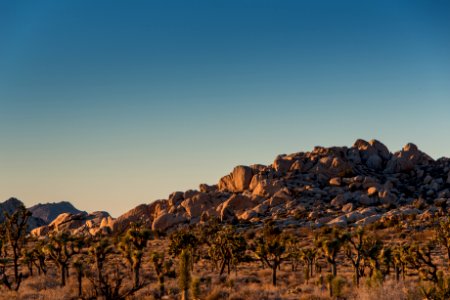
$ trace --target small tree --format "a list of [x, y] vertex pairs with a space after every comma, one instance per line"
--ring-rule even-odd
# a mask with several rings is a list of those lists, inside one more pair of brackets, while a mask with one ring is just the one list
[[166, 260], [165, 257], [164, 253], [156, 252], [152, 252], [150, 256], [150, 260], [155, 270], [158, 279], [159, 287], [159, 296], [162, 297], [165, 295], [165, 277], [170, 277], [174, 278], [175, 276], [175, 272], [173, 268], [173, 264], [172, 260]]
[[143, 252], [147, 245], [148, 240], [152, 237], [152, 232], [141, 225], [133, 223], [130, 228], [126, 233], [119, 245], [120, 251], [127, 261], [130, 267], [131, 271], [133, 275], [133, 287], [138, 288], [140, 284], [140, 269], [142, 262]]
[[179, 259], [180, 259], [179, 272], [179, 287], [182, 293], [182, 300], [188, 300], [189, 298], [189, 289], [191, 284], [192, 276], [191, 278], [192, 258], [192, 254], [191, 254], [189, 249], [183, 249], [180, 254]]
[[113, 252], [113, 247], [108, 238], [100, 238], [90, 242], [91, 245], [89, 249], [89, 253], [92, 258], [94, 262], [93, 266], [96, 274], [95, 278], [90, 278], [91, 282], [93, 283], [96, 295], [102, 295], [104, 296], [108, 294], [108, 288], [106, 287], [107, 283], [104, 277], [104, 264], [106, 259], [109, 254]]
[[260, 237], [256, 238], [256, 243], [253, 247], [253, 250], [256, 255], [262, 262], [267, 264], [271, 268], [272, 272], [272, 283], [275, 287], [277, 283], [277, 271], [280, 266], [289, 256], [286, 252], [286, 245], [288, 238], [282, 231], [279, 227], [275, 227], [273, 222], [269, 222], [264, 225], [263, 233]]
[[358, 228], [354, 234], [349, 238], [345, 253], [351, 262], [354, 270], [354, 277], [356, 285], [359, 287], [360, 278], [364, 270], [364, 265], [362, 265], [363, 258], [364, 240], [364, 231], [362, 228]]
[[402, 279], [405, 280], [406, 271], [406, 267], [408, 263], [408, 246], [404, 245], [397, 245], [392, 248], [392, 262], [393, 264], [396, 281], [400, 281], [400, 274], [402, 275]]
[[315, 241], [316, 245], [326, 259], [331, 268], [331, 273], [334, 278], [337, 274], [337, 256], [340, 251], [350, 236], [346, 233], [340, 233], [335, 227], [330, 234], [323, 237], [316, 236]]
[[171, 256], [178, 257], [183, 250], [189, 250], [190, 253], [194, 252], [197, 248], [199, 244], [199, 239], [194, 234], [189, 231], [184, 230], [180, 230], [171, 234], [169, 243], [169, 247], [168, 251]]
[[26, 266], [27, 264], [29, 276], [33, 276], [33, 265], [35, 265], [37, 258], [36, 260], [34, 249], [28, 250], [24, 248], [23, 250], [22, 248], [22, 261]]
[[83, 294], [82, 289], [82, 281], [84, 276], [85, 268], [86, 267], [85, 264], [83, 260], [79, 258], [73, 262], [73, 266], [75, 270], [77, 277], [78, 296], [78, 298], [82, 298]]
[[44, 251], [55, 263], [59, 267], [60, 271], [61, 281], [61, 286], [65, 286], [66, 282], [66, 277], [68, 277], [69, 271], [69, 264], [72, 257], [80, 252], [84, 244], [82, 238], [74, 236], [67, 232], [61, 232], [51, 236], [47, 243], [44, 247]]
[[44, 240], [40, 240], [35, 243], [35, 244], [32, 250], [35, 258], [34, 263], [38, 271], [39, 276], [41, 273], [46, 274], [47, 270], [46, 259], [45, 247], [45, 242]]
[[[21, 204], [12, 215], [5, 212], [4, 233], [7, 241], [12, 251], [12, 259], [14, 271], [14, 280], [16, 285], [15, 290], [18, 290], [22, 279], [22, 275], [19, 271], [19, 259], [20, 259], [22, 250], [26, 243], [26, 239], [27, 223], [29, 218], [32, 214]], [[10, 288], [11, 288], [11, 284], [5, 284]]]
[[230, 272], [231, 266], [236, 267], [238, 263], [242, 261], [247, 245], [245, 240], [242, 235], [237, 232], [234, 227], [228, 226], [218, 232], [211, 240], [211, 245], [208, 252], [211, 258], [215, 261], [219, 262], [220, 266], [220, 271], [219, 275], [222, 275], [227, 266], [227, 273], [229, 276]]
[[436, 239], [439, 244], [443, 247], [444, 247], [447, 253], [447, 263], [449, 268], [450, 266], [450, 218], [446, 217], [445, 219], [440, 222], [436, 229]]
[[313, 275], [313, 267], [316, 261], [317, 255], [317, 250], [311, 247], [307, 247], [309, 248], [304, 248], [300, 249], [299, 254], [300, 259], [305, 267], [305, 278], [307, 282]]

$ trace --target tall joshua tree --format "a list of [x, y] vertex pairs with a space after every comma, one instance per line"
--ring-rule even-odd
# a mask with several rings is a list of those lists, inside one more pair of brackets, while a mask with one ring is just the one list
[[300, 259], [303, 263], [306, 268], [305, 271], [305, 277], [307, 282], [313, 275], [313, 266], [316, 261], [317, 255], [317, 250], [312, 247], [306, 247], [308, 248], [304, 248], [300, 249], [299, 253], [299, 257]]
[[173, 268], [173, 264], [172, 260], [166, 260], [164, 253], [156, 252], [152, 252], [150, 258], [150, 260], [155, 270], [158, 280], [160, 292], [158, 296], [163, 297], [165, 293], [165, 277], [175, 277], [175, 272]]
[[253, 250], [258, 258], [264, 263], [265, 263], [271, 268], [272, 272], [272, 282], [273, 286], [277, 286], [277, 271], [280, 266], [288, 257], [286, 245], [288, 238], [282, 231], [281, 229], [275, 226], [273, 222], [267, 222], [264, 227], [263, 234], [256, 239], [256, 243], [253, 247]]
[[342, 233], [337, 229], [333, 229], [331, 233], [325, 236], [321, 237], [322, 236], [317, 236], [315, 241], [316, 245], [326, 259], [329, 264], [331, 268], [331, 273], [334, 278], [337, 274], [337, 256], [340, 251], [345, 244], [349, 237], [347, 233]]
[[447, 258], [448, 262], [447, 263], [450, 268], [450, 218], [448, 217], [447, 217], [439, 223], [439, 225], [436, 229], [436, 239], [440, 245], [444, 247], [447, 253]]
[[26, 239], [27, 223], [29, 218], [32, 214], [21, 204], [12, 215], [5, 212], [4, 233], [6, 237], [6, 240], [10, 247], [12, 251], [12, 259], [14, 270], [14, 278], [16, 285], [16, 290], [19, 288], [22, 276], [19, 272], [19, 259], [20, 259], [22, 250], [26, 243]]
[[192, 254], [190, 253], [191, 249], [183, 249], [180, 254], [179, 257], [180, 261], [179, 264], [179, 287], [182, 293], [182, 300], [188, 300], [189, 298], [189, 289], [191, 284], [192, 278], [191, 274], [192, 262]]
[[69, 274], [68, 270], [71, 258], [76, 254], [80, 253], [81, 250], [84, 244], [84, 242], [82, 238], [74, 236], [67, 232], [60, 232], [50, 237], [49, 241], [44, 247], [44, 251], [55, 263], [59, 267], [60, 271], [61, 281], [61, 286], [65, 286], [66, 282], [66, 278]]
[[133, 276], [133, 286], [136, 290], [140, 284], [140, 267], [141, 267], [144, 250], [147, 246], [147, 242], [152, 238], [152, 232], [148, 229], [142, 226], [141, 224], [133, 223], [130, 228], [122, 239], [119, 245], [119, 248], [129, 265]]
[[212, 259], [220, 263], [220, 275], [222, 275], [225, 270], [225, 267], [227, 267], [227, 274], [230, 274], [231, 265], [232, 266], [236, 267], [238, 263], [242, 261], [247, 245], [245, 240], [242, 235], [237, 232], [233, 227], [226, 227], [217, 233], [212, 240], [211, 245], [209, 249], [209, 254]]

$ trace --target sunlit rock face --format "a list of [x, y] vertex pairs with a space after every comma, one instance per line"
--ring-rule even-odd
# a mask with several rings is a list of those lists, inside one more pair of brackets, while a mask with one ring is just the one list
[[62, 226], [68, 230], [82, 234], [124, 232], [132, 222], [139, 222], [150, 228], [160, 231], [169, 231], [182, 227], [204, 222], [210, 218], [216, 218], [223, 222], [248, 226], [261, 224], [270, 219], [287, 226], [355, 226], [359, 224], [365, 225], [413, 213], [419, 218], [431, 218], [437, 213], [444, 213], [450, 205], [450, 159], [444, 158], [434, 160], [411, 143], [404, 146], [402, 150], [392, 154], [387, 147], [379, 141], [358, 139], [351, 147], [315, 147], [312, 151], [278, 155], [270, 165], [236, 166], [231, 173], [220, 178], [217, 184], [209, 185], [200, 183], [199, 190], [178, 191], [170, 194], [168, 198], [140, 205], [115, 219], [105, 215], [91, 217], [87, 214], [71, 214], [59, 216], [56, 220], [62, 224], [36, 229], [35, 233], [56, 230]]

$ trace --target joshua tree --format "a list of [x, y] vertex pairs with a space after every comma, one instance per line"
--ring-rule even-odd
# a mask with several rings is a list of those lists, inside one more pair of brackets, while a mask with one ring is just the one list
[[448, 216], [447, 218], [446, 218], [439, 223], [438, 227], [436, 229], [436, 239], [440, 245], [444, 247], [447, 253], [447, 258], [448, 262], [447, 263], [450, 268], [450, 219]]
[[0, 257], [5, 258], [8, 256], [7, 253], [7, 247], [8, 241], [6, 236], [6, 232], [5, 225], [2, 223], [0, 223]]
[[22, 262], [27, 265], [28, 269], [28, 272], [30, 276], [33, 276], [33, 265], [37, 264], [36, 263], [37, 257], [36, 259], [34, 249], [28, 250], [24, 248], [23, 250], [22, 248]]
[[108, 238], [102, 238], [100, 239], [91, 241], [91, 245], [89, 249], [89, 253], [94, 261], [94, 267], [96, 275], [95, 280], [91, 279], [95, 290], [98, 295], [102, 295], [106, 294], [106, 281], [104, 278], [104, 264], [106, 259], [109, 254], [113, 252], [113, 247], [110, 242]]
[[419, 271], [419, 275], [422, 280], [429, 281], [434, 282], [432, 283], [437, 284], [439, 280], [437, 275], [438, 270], [437, 266], [433, 261], [432, 256], [432, 252], [435, 248], [435, 245], [433, 243], [429, 243], [424, 246], [418, 246], [417, 244], [413, 244], [409, 249], [408, 254], [408, 262], [411, 266]]
[[99, 298], [107, 300], [118, 300], [125, 299], [130, 296], [143, 287], [143, 284], [139, 284], [139, 286], [128, 289], [123, 289], [123, 281], [128, 276], [120, 271], [121, 267], [121, 264], [113, 261], [108, 263], [109, 269], [105, 271], [105, 263], [108, 257], [114, 252], [114, 248], [109, 239], [104, 237], [102, 238], [97, 238], [90, 243], [89, 253], [93, 261], [93, 265], [94, 273], [86, 272], [87, 276], [93, 287], [95, 298]]
[[76, 237], [66, 232], [62, 232], [51, 236], [47, 243], [44, 247], [44, 251], [55, 263], [59, 267], [61, 275], [61, 286], [65, 286], [66, 282], [66, 277], [68, 277], [69, 272], [68, 270], [70, 261], [72, 257], [80, 252], [82, 248], [84, 243], [82, 238]]
[[179, 256], [183, 250], [191, 250], [188, 252], [193, 252], [197, 248], [199, 244], [199, 240], [196, 236], [196, 235], [188, 231], [182, 230], [181, 230], [174, 232], [170, 237], [169, 250], [169, 254], [175, 257]]
[[73, 266], [75, 270], [77, 277], [78, 296], [78, 298], [82, 298], [83, 293], [82, 292], [82, 280], [84, 275], [85, 269], [85, 264], [83, 260], [82, 259], [78, 259], [73, 262]]
[[129, 265], [133, 276], [133, 287], [138, 288], [140, 284], [140, 269], [142, 261], [143, 252], [147, 245], [148, 240], [152, 237], [152, 232], [139, 224], [131, 224], [130, 228], [122, 239], [121, 243], [119, 244], [119, 248]]
[[397, 245], [392, 248], [392, 260], [394, 268], [395, 275], [396, 281], [400, 281], [400, 274], [402, 274], [402, 279], [405, 280], [406, 271], [406, 267], [408, 263], [408, 246], [404, 245]]
[[305, 277], [307, 282], [313, 275], [313, 266], [315, 263], [317, 255], [317, 250], [311, 247], [306, 248], [300, 249], [299, 253], [300, 259], [303, 263], [306, 268], [305, 269]]
[[212, 241], [211, 237], [213, 237], [222, 229], [222, 225], [220, 224], [220, 220], [216, 217], [210, 217], [206, 222], [202, 224], [197, 226], [195, 229], [196, 229], [195, 233], [198, 238], [198, 242], [201, 244], [206, 244], [209, 248], [211, 245]]
[[349, 238], [348, 233], [340, 233], [338, 229], [333, 229], [331, 234], [320, 238], [316, 235], [315, 241], [316, 245], [324, 256], [329, 264], [331, 268], [331, 273], [334, 278], [337, 274], [337, 256], [341, 249]]
[[31, 214], [22, 204], [14, 213], [10, 215], [5, 212], [4, 233], [7, 241], [12, 251], [12, 259], [14, 270], [14, 278], [16, 286], [14, 290], [18, 290], [22, 277], [22, 273], [19, 274], [19, 260], [21, 256], [21, 252], [26, 243], [27, 222]]
[[348, 243], [345, 251], [346, 255], [350, 260], [354, 269], [354, 277], [356, 285], [359, 287], [360, 278], [364, 270], [364, 265], [362, 264], [364, 251], [364, 231], [362, 228], [358, 228], [354, 234], [348, 239]]
[[38, 271], [39, 276], [41, 273], [46, 274], [47, 270], [46, 262], [46, 257], [44, 243], [45, 243], [44, 239], [36, 242], [33, 248], [33, 254], [35, 258], [34, 263]]
[[254, 246], [253, 244], [253, 250], [258, 258], [264, 263], [266, 263], [272, 270], [272, 283], [275, 287], [277, 283], [277, 270], [280, 266], [282, 262], [288, 258], [288, 254], [286, 252], [286, 245], [288, 238], [281, 230], [280, 228], [273, 226], [275, 225], [271, 222], [265, 224], [262, 236], [258, 237]]
[[437, 276], [438, 280], [437, 283], [431, 285], [425, 286], [427, 285], [421, 285], [420, 289], [426, 298], [426, 299], [430, 299], [443, 300], [450, 299], [450, 276], [446, 276], [442, 270], [441, 270], [437, 272]]
[[179, 257], [180, 261], [179, 270], [179, 287], [182, 292], [182, 300], [188, 300], [189, 298], [189, 289], [191, 284], [192, 276], [191, 278], [192, 258], [192, 254], [191, 254], [189, 249], [183, 249], [180, 254]]
[[220, 263], [220, 271], [219, 275], [221, 276], [227, 266], [227, 274], [230, 274], [231, 265], [232, 266], [236, 267], [238, 263], [242, 261], [245, 251], [247, 247], [247, 243], [241, 234], [237, 233], [234, 227], [229, 226], [225, 228], [218, 232], [212, 240], [211, 245], [209, 249], [209, 254], [212, 259]]
[[150, 260], [155, 270], [158, 280], [160, 292], [158, 296], [163, 297], [165, 293], [165, 277], [170, 277], [174, 278], [175, 276], [175, 272], [173, 268], [173, 264], [172, 260], [166, 260], [165, 257], [164, 253], [155, 252], [151, 253]]

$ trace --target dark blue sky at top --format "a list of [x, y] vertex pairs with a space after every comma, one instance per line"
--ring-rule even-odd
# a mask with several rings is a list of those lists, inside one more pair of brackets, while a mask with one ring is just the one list
[[[410, 140], [434, 156], [450, 155], [450, 141], [444, 137], [450, 129], [450, 2], [446, 1], [0, 1], [0, 136], [3, 146], [0, 150], [1, 179], [4, 183], [2, 197], [16, 193], [27, 201], [48, 201], [67, 197], [88, 209], [105, 205], [101, 198], [129, 198], [129, 202], [119, 205], [116, 211], [122, 211], [137, 203], [161, 197], [178, 188], [192, 188], [203, 180], [212, 183], [238, 163], [269, 162], [277, 153], [307, 150], [316, 144], [350, 144], [357, 138], [380, 138], [394, 151]], [[85, 177], [101, 182], [95, 193]], [[123, 183], [123, 190], [114, 189], [117, 182]], [[56, 184], [59, 190], [51, 191]]]

